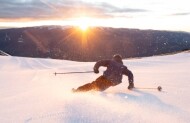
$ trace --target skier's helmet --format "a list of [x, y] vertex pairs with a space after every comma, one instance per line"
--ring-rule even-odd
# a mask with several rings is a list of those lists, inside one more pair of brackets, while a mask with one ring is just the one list
[[116, 54], [113, 56], [113, 60], [118, 62], [122, 62], [122, 56], [118, 54]]

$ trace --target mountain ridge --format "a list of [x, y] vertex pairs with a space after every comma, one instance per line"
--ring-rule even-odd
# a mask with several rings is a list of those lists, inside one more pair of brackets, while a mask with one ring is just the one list
[[119, 53], [125, 58], [141, 57], [157, 55], [176, 52], [190, 49], [190, 34], [187, 32], [160, 31], [156, 30], [146, 30], [134, 29], [122, 28], [100, 27], [90, 27], [86, 32], [82, 32], [79, 28], [71, 26], [40, 26], [38, 27], [28, 27], [22, 28], [6, 29], [0, 30], [0, 50], [14, 56], [33, 57], [46, 58], [61, 59], [77, 61], [96, 61], [102, 59], [106, 59], [111, 58], [113, 54]]

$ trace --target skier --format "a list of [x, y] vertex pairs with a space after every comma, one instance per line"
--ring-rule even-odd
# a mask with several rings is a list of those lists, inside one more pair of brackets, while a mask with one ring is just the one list
[[88, 83], [84, 85], [79, 87], [76, 89], [72, 89], [73, 92], [84, 92], [92, 90], [100, 91], [104, 91], [105, 90], [111, 86], [115, 86], [121, 83], [122, 81], [122, 75], [124, 75], [128, 76], [129, 84], [128, 89], [130, 89], [134, 88], [133, 75], [133, 73], [124, 65], [123, 64], [121, 55], [117, 54], [116, 55], [115, 54], [111, 60], [102, 60], [97, 62], [94, 66], [94, 73], [98, 74], [99, 72], [99, 67], [103, 66], [108, 68], [104, 71], [103, 75], [102, 75], [96, 79], [96, 80], [91, 83]]

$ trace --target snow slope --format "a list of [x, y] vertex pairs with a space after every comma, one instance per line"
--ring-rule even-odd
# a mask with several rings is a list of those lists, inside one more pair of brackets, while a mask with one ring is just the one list
[[123, 83], [115, 87], [112, 87], [102, 93], [98, 92], [80, 93], [76, 94], [71, 93], [71, 88], [76, 88], [81, 85], [90, 82], [99, 76], [105, 68], [101, 68], [100, 74], [89, 73], [85, 74], [55, 75], [52, 73], [57, 72], [82, 71], [92, 70], [94, 63], [88, 62], [86, 63], [60, 60], [25, 58], [6, 56], [0, 56], [0, 122], [3, 123], [78, 123], [161, 123], [159, 122], [166, 123], [170, 122], [175, 123], [189, 123], [190, 119], [190, 74], [189, 68], [190, 68], [190, 52], [179, 53], [179, 54], [163, 56], [150, 57], [139, 59], [124, 60], [124, 64], [134, 73], [136, 87], [156, 87], [160, 85], [163, 87], [163, 92], [159, 92], [156, 90], [137, 90], [131, 91], [127, 90], [128, 82], [125, 76], [123, 80]]

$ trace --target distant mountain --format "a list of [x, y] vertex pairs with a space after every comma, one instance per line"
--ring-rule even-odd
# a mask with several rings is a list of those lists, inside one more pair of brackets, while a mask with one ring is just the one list
[[111, 58], [113, 54], [120, 53], [124, 58], [135, 57], [139, 57], [156, 55], [186, 50], [190, 49], [190, 33], [182, 32], [159, 31], [153, 30], [142, 30], [134, 29], [118, 28], [96, 27], [90, 27], [86, 33], [75, 27], [68, 26], [64, 27], [60, 26], [42, 26], [40, 27], [30, 27], [24, 28], [6, 29], [0, 30], [0, 50], [14, 56], [33, 57], [47, 58], [62, 59], [78, 61], [95, 61], [100, 59], [104, 59]]

